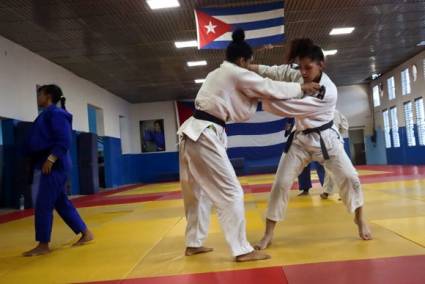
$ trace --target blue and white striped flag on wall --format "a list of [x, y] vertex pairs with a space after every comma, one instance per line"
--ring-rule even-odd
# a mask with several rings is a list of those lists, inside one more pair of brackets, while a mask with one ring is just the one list
[[[237, 158], [242, 157], [249, 160], [262, 160], [270, 158], [280, 158], [287, 139], [285, 136], [285, 126], [288, 120], [284, 118], [262, 111], [260, 105], [255, 115], [248, 121], [240, 123], [228, 123], [226, 126], [226, 131], [228, 138], [228, 153], [231, 158]], [[194, 105], [193, 101], [179, 101], [177, 104], [177, 110], [180, 125], [188, 118], [192, 115], [194, 109]]]
[[273, 44], [282, 42], [285, 38], [284, 33], [284, 1], [268, 3], [242, 7], [224, 8], [202, 8], [195, 10], [198, 40], [198, 45], [199, 49], [225, 49], [232, 39], [232, 31], [238, 28], [245, 30], [247, 42], [253, 47], [262, 46], [266, 44]]

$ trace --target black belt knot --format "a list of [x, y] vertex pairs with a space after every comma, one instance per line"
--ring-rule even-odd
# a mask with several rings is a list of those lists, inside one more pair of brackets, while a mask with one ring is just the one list
[[[313, 133], [317, 133], [319, 135], [320, 141], [320, 145], [322, 153], [323, 156], [325, 160], [329, 160], [329, 158], [330, 158], [323, 139], [321, 135], [321, 132], [328, 129], [332, 128], [333, 124], [333, 120], [319, 127], [315, 128], [311, 128], [303, 130], [302, 133], [305, 135]], [[286, 141], [285, 153], [287, 153], [288, 152], [293, 140], [295, 132], [292, 132], [288, 138], [287, 143]]]

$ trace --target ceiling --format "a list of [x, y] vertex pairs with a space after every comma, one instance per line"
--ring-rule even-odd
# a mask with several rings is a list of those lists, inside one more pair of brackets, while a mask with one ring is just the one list
[[[0, 34], [9, 39], [93, 82], [132, 103], [193, 98], [199, 88], [193, 79], [205, 77], [207, 73], [218, 66], [223, 59], [223, 50], [199, 50], [195, 48], [177, 49], [173, 46], [175, 41], [196, 39], [195, 23], [193, 9], [197, 7], [216, 6], [236, 6], [274, 1], [241, 1], [201, 0], [197, 1], [179, 0], [181, 7], [177, 8], [152, 11], [143, 0], [0, 0]], [[328, 57], [327, 72], [339, 86], [365, 82], [374, 72], [383, 73], [424, 49], [415, 45], [425, 39], [425, 1], [403, 0], [289, 0], [285, 2], [285, 30], [288, 41], [297, 37], [310, 37], [324, 49], [338, 49], [338, 55]], [[267, 50], [260, 50], [255, 55], [256, 62], [268, 64], [278, 64], [283, 62], [284, 47]], [[330, 29], [341, 26], [355, 26], [355, 30], [351, 35], [329, 36]], [[208, 66], [193, 68], [186, 67], [187, 60], [207, 59]]]

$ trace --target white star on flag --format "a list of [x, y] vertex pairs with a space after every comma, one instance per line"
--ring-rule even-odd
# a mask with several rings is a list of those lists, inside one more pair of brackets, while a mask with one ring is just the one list
[[204, 26], [207, 30], [207, 34], [211, 33], [209, 32], [215, 33], [215, 29], [217, 26], [218, 25], [213, 25], [211, 21], [209, 21], [209, 24]]

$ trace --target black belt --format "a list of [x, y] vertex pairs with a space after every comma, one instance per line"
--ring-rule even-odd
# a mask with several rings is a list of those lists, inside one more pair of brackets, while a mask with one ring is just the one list
[[[333, 124], [333, 120], [319, 127], [315, 128], [305, 129], [305, 130], [301, 132], [306, 135], [309, 134], [313, 133], [317, 133], [319, 135], [320, 139], [320, 145], [322, 153], [323, 156], [325, 160], [329, 160], [329, 158], [330, 158], [323, 139], [321, 135], [321, 132], [328, 129], [332, 128]], [[295, 131], [290, 134], [286, 143], [285, 152], [286, 153], [288, 152], [291, 145], [294, 137]]]
[[195, 110], [195, 111], [193, 115], [194, 118], [211, 122], [215, 123], [223, 127], [227, 126], [226, 125], [225, 121], [222, 120], [206, 112], [199, 110]]
[[[289, 153], [288, 152], [293, 141], [294, 136], [296, 131], [294, 131], [290, 133], [288, 138], [287, 139], [284, 150], [285, 153]], [[287, 136], [285, 132], [285, 137]]]

